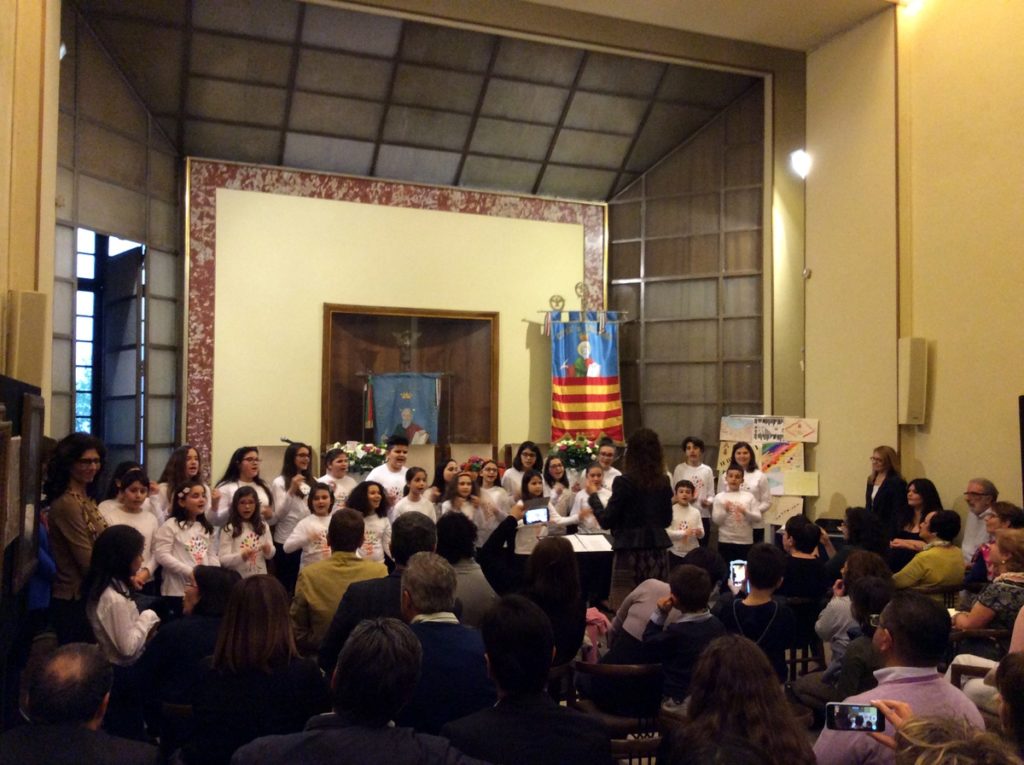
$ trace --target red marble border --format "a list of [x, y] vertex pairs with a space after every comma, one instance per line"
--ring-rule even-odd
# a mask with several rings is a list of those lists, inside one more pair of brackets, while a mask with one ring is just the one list
[[[189, 261], [186, 375], [186, 441], [198, 447], [209, 465], [212, 435], [216, 229], [216, 190], [222, 188], [369, 204], [494, 216], [517, 219], [582, 224], [584, 231], [583, 253], [584, 269], [584, 309], [602, 309], [604, 294], [605, 221], [603, 205], [482, 192], [449, 187], [426, 186], [279, 168], [190, 159], [188, 174], [188, 255]], [[565, 295], [567, 305], [575, 304], [575, 295]]]

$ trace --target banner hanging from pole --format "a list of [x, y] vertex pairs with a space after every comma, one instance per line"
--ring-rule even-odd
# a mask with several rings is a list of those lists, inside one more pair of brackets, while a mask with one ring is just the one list
[[379, 444], [392, 436], [398, 435], [408, 438], [411, 444], [438, 443], [438, 415], [440, 395], [441, 373], [396, 373], [371, 375], [368, 382], [373, 404], [373, 419], [376, 439]]
[[618, 353], [618, 315], [614, 312], [567, 312], [555, 311], [550, 314], [552, 353], [552, 417], [551, 440], [556, 441], [566, 434], [573, 436], [584, 435], [593, 439], [603, 434], [619, 442], [624, 441]]

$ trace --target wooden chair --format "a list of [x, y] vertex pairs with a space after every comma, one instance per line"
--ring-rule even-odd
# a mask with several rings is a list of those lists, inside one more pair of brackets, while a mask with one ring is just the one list
[[[990, 672], [992, 668], [954, 663], [950, 667], [950, 681], [957, 689], [962, 689], [964, 680], [968, 678], [983, 678]], [[1002, 729], [1000, 717], [979, 706], [979, 710], [985, 723], [986, 731], [1000, 733]]]
[[930, 596], [940, 596], [945, 608], [956, 608], [959, 597], [959, 593], [964, 589], [962, 582], [954, 585], [947, 585], [932, 587], [911, 588], [910, 591]]
[[612, 664], [588, 663], [577, 661], [572, 665], [577, 673], [590, 676], [596, 680], [600, 678], [607, 683], [622, 686], [624, 693], [627, 689], [635, 693], [639, 690], [636, 706], [631, 709], [631, 715], [606, 713], [591, 699], [578, 697], [570, 700], [570, 706], [599, 720], [612, 740], [626, 740], [632, 737], [651, 737], [657, 735], [659, 714], [661, 709], [661, 688], [662, 664]]
[[625, 739], [611, 739], [611, 757], [619, 764], [626, 763], [630, 765], [656, 765], [658, 750], [662, 742], [661, 734], [656, 734], [651, 736], [633, 737]]
[[787, 651], [788, 680], [793, 681], [798, 676], [810, 672], [813, 664], [823, 669], [825, 665], [824, 647], [814, 628], [815, 622], [823, 607], [822, 599], [818, 598], [797, 597], [793, 596], [782, 599], [793, 612], [797, 620], [797, 628], [793, 643]]

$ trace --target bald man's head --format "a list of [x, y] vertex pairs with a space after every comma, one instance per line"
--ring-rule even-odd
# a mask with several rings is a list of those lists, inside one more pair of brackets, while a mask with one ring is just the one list
[[105, 700], [112, 686], [113, 676], [112, 668], [96, 645], [73, 643], [61, 647], [40, 666], [30, 681], [28, 695], [28, 713], [32, 723], [43, 724], [66, 723], [70, 722], [82, 724], [98, 723], [105, 708]]

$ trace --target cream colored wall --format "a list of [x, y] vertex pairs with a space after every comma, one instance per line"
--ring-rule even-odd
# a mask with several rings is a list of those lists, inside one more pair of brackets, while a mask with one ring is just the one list
[[811, 449], [814, 468], [820, 475], [820, 497], [812, 504], [814, 515], [838, 516], [848, 505], [862, 504], [870, 451], [879, 444], [896, 444], [896, 416], [897, 266], [894, 14], [884, 13], [833, 40], [808, 56], [808, 102], [807, 147], [815, 163], [806, 183], [806, 264], [811, 276], [806, 282], [806, 415], [820, 419], [821, 441]]
[[323, 303], [499, 312], [499, 443], [548, 439], [550, 423], [550, 350], [536, 323], [551, 294], [565, 295], [569, 306], [575, 305], [574, 286], [583, 276], [583, 226], [313, 199], [220, 189], [217, 193], [216, 303], [213, 430], [213, 471], [221, 470], [233, 448], [246, 443], [275, 443], [281, 435], [316, 443], [319, 439]]
[[900, 143], [908, 161], [901, 166], [905, 217], [901, 278], [903, 282], [903, 332], [924, 337], [930, 344], [928, 424], [904, 428], [902, 442], [907, 475], [923, 474], [935, 481], [946, 504], [963, 509], [961, 494], [968, 479], [979, 474], [993, 479], [1006, 499], [1020, 504], [1022, 494], [1017, 399], [1024, 391], [1024, 323], [1021, 318], [1024, 255], [1020, 228], [1024, 217], [1024, 94], [1018, 82], [1024, 66], [1024, 2], [963, 3], [956, 0], [928, 0], [915, 15], [900, 13], [901, 79], [900, 106], [910, 117], [901, 123]]
[[[5, 0], [0, 11], [0, 364], [6, 372], [7, 306], [8, 290], [39, 292], [50, 298], [53, 290], [54, 209], [57, 139], [57, 88], [59, 76], [60, 0]], [[40, 379], [25, 380], [40, 387], [49, 401], [50, 356], [49, 345], [43, 343], [41, 364], [31, 366], [41, 370]], [[48, 310], [40, 338], [50, 337], [50, 314]]]

